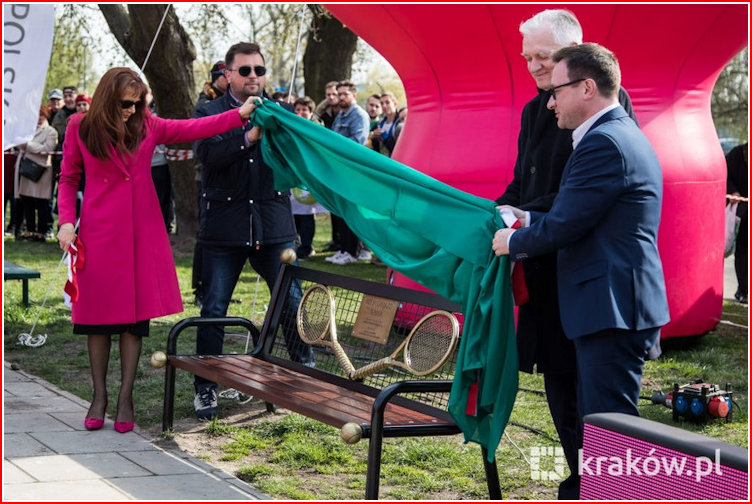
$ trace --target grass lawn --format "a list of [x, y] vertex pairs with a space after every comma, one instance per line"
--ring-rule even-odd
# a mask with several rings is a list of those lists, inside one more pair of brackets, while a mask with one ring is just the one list
[[[363, 494], [367, 442], [351, 446], [340, 441], [338, 431], [296, 415], [267, 415], [259, 413], [250, 425], [229, 424], [221, 419], [202, 426], [201, 435], [214, 439], [223, 461], [235, 463], [235, 474], [260, 490], [280, 499], [361, 499]], [[14, 281], [4, 282], [4, 359], [88, 401], [92, 394], [85, 338], [71, 334], [70, 311], [62, 302], [65, 269], [61, 266], [42, 311], [41, 306], [62, 255], [56, 243], [17, 242], [6, 237], [4, 244], [4, 259], [42, 272], [42, 278], [30, 281], [31, 306], [25, 310], [21, 304], [21, 283]], [[747, 448], [748, 444], [748, 307], [725, 301], [722, 324], [702, 337], [664, 341], [664, 354], [659, 360], [646, 363], [643, 381], [643, 396], [649, 396], [654, 390], [671, 391], [674, 383], [685, 384], [697, 378], [722, 386], [731, 383], [739, 409], [735, 408], [733, 423], [717, 421], [705, 424], [673, 423], [670, 409], [641, 400], [640, 412], [646, 418], [676, 426]], [[462, 444], [460, 436], [385, 440], [381, 498], [400, 500], [419, 499], [482, 499], [487, 497], [478, 446]], [[555, 498], [555, 482], [532, 481], [528, 461], [531, 447], [556, 446], [556, 436], [543, 395], [541, 376], [520, 374], [520, 388], [510, 423], [497, 454], [504, 498], [521, 499]], [[199, 315], [199, 308], [194, 306], [191, 285], [192, 257], [176, 257], [177, 271], [185, 309], [184, 313], [152, 321], [151, 336], [145, 340], [136, 383], [136, 419], [141, 428], [157, 433], [161, 424], [163, 371], [149, 367], [149, 356], [156, 350], [164, 350], [168, 329], [181, 318]], [[249, 318], [260, 326], [270, 297], [266, 286], [247, 264], [233, 297], [240, 302], [231, 304], [229, 314]], [[323, 261], [328, 254], [320, 253], [302, 265], [381, 282], [385, 277], [385, 267], [365, 263], [339, 267]], [[175, 415], [176, 421], [192, 418], [192, 376], [178, 372]], [[111, 398], [108, 414], [113, 415], [119, 374], [119, 353], [116, 343], [111, 349], [109, 390]], [[47, 343], [35, 349], [18, 344], [19, 333], [28, 333], [39, 317], [33, 334], [48, 334]], [[318, 217], [315, 245], [319, 251], [330, 235], [329, 218]], [[247, 342], [243, 334], [228, 334], [225, 351], [245, 353]], [[221, 409], [243, 410], [231, 399], [220, 400]]]

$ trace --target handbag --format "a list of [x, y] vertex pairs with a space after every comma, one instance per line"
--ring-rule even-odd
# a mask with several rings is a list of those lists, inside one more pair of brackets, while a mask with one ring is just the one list
[[41, 165], [37, 163], [25, 156], [20, 160], [19, 170], [19, 174], [24, 177], [36, 183], [40, 179], [47, 168], [47, 166]]

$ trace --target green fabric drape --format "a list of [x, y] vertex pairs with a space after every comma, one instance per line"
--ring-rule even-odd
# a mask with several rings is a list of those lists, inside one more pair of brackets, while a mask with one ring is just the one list
[[[490, 246], [495, 231], [504, 226], [493, 201], [474, 196], [449, 186], [318, 125], [299, 117], [268, 101], [262, 101], [251, 116], [252, 123], [264, 129], [261, 145], [264, 160], [273, 169], [276, 189], [282, 191], [297, 187], [309, 190], [323, 206], [344, 219], [357, 236], [388, 266], [462, 306], [465, 318], [448, 410], [469, 441], [476, 442], [487, 448], [491, 462], [513, 407], [518, 384], [518, 368], [508, 256], [496, 257]], [[474, 382], [478, 382], [478, 410], [476, 415], [466, 415], [468, 392]]]

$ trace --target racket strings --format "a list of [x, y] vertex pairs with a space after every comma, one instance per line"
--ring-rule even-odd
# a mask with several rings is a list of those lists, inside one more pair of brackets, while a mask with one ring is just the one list
[[328, 331], [330, 320], [330, 299], [326, 292], [321, 289], [316, 289], [308, 293], [300, 308], [300, 335], [303, 340], [308, 343], [314, 342], [323, 339], [326, 335]]
[[433, 368], [443, 360], [451, 349], [454, 339], [453, 333], [454, 329], [450, 319], [445, 316], [435, 316], [424, 321], [417, 329], [406, 346], [405, 357], [406, 364], [418, 373], [425, 372]]

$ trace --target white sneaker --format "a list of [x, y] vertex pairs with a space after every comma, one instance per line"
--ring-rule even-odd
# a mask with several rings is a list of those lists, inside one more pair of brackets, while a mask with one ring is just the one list
[[358, 260], [347, 252], [344, 252], [340, 257], [335, 259], [336, 260], [330, 261], [334, 264], [338, 265], [342, 265], [353, 264], [358, 262]]
[[360, 261], [371, 261], [372, 259], [372, 252], [366, 249], [362, 249], [358, 255], [357, 260]]
[[342, 257], [343, 253], [342, 251], [337, 251], [335, 254], [329, 257], [325, 258], [325, 261], [330, 262], [334, 262], [334, 261], [339, 259]]

